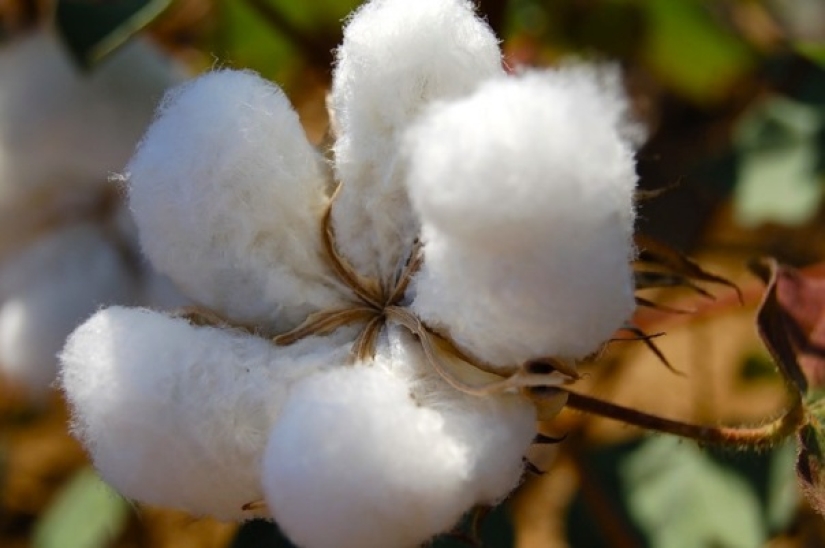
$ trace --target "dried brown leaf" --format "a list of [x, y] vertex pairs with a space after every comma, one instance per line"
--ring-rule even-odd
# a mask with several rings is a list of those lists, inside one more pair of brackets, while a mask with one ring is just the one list
[[819, 389], [825, 386], [825, 274], [813, 269], [802, 271], [780, 264], [773, 259], [765, 259], [752, 265], [752, 270], [766, 282], [767, 287], [757, 315], [757, 327], [763, 342], [786, 377], [804, 394], [811, 388]]

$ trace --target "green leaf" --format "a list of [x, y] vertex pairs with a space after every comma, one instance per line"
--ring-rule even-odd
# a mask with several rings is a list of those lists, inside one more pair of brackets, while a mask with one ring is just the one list
[[171, 0], [58, 0], [55, 13], [55, 21], [58, 31], [71, 54], [82, 67], [89, 68], [98, 63], [156, 18], [171, 4]]
[[315, 0], [311, 2], [296, 2], [292, 0], [268, 0], [287, 17], [303, 28], [313, 28], [326, 27], [339, 28], [342, 20], [363, 2], [357, 0]]
[[819, 109], [783, 98], [774, 98], [748, 113], [740, 123], [735, 136], [735, 142], [739, 157], [739, 175], [734, 194], [734, 208], [737, 221], [746, 226], [754, 226], [768, 221], [788, 225], [798, 225], [809, 221], [817, 213], [825, 188], [818, 173], [819, 151], [818, 134], [822, 130], [825, 117]]
[[126, 525], [130, 509], [129, 504], [102, 481], [92, 469], [83, 469], [74, 476], [62, 490], [37, 523], [33, 535], [32, 548], [101, 548], [110, 546]]
[[699, 0], [649, 0], [643, 3], [646, 10], [648, 29], [643, 47], [644, 61], [664, 83], [680, 94], [699, 103], [713, 102], [724, 98], [740, 78], [755, 67], [755, 57], [744, 43], [714, 20], [707, 8], [706, 3]]
[[276, 32], [243, 1], [235, 0], [220, 0], [217, 4], [219, 15], [215, 34], [217, 42], [212, 46], [222, 63], [226, 63], [234, 68], [246, 68], [254, 70], [267, 78], [283, 83], [299, 61], [295, 47], [283, 36]]
[[772, 456], [768, 478], [768, 486], [766, 516], [769, 529], [774, 532], [780, 532], [787, 529], [795, 516], [800, 499], [800, 492], [795, 477], [794, 467], [797, 457], [796, 449], [793, 443], [786, 443], [774, 451]]
[[729, 548], [749, 548], [762, 545], [767, 538], [760, 502], [753, 488], [733, 471], [720, 466], [693, 444], [683, 443], [674, 438], [662, 436], [649, 439], [620, 465], [619, 473], [623, 481], [629, 513], [640, 528], [644, 531], [649, 544], [658, 548], [689, 548], [697, 546], [711, 546]]
[[815, 63], [825, 68], [825, 43], [819, 42], [798, 42], [794, 44], [794, 48], [797, 52]]

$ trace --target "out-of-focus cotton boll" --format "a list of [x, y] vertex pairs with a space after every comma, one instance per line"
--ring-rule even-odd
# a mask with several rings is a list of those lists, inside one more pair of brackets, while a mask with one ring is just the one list
[[[394, 345], [381, 344], [375, 362], [345, 369], [339, 368], [304, 380], [294, 386], [272, 433], [265, 454], [263, 480], [268, 502], [277, 522], [298, 545], [320, 548], [400, 548], [417, 546], [434, 535], [450, 529], [473, 503], [494, 503], [516, 485], [521, 471], [521, 456], [534, 434], [534, 411], [530, 405], [519, 399], [464, 397], [442, 383], [421, 383], [420, 374], [427, 369], [420, 350], [409, 336], [400, 337], [396, 329], [390, 336]], [[432, 394], [433, 389], [445, 391], [441, 395]]]
[[74, 431], [82, 439], [103, 478], [126, 496], [145, 503], [171, 506], [199, 515], [208, 515], [223, 519], [249, 519], [255, 514], [241, 510], [244, 505], [261, 499], [260, 466], [265, 444], [292, 381], [344, 362], [348, 349], [333, 337], [325, 339], [306, 339], [290, 347], [278, 348], [265, 339], [236, 331], [205, 327], [195, 328], [186, 321], [147, 310], [114, 307], [98, 312], [71, 335], [61, 356], [63, 386], [74, 412]]
[[92, 225], [82, 224], [45, 237], [23, 252], [10, 258], [0, 272], [0, 372], [26, 390], [37, 400], [47, 394], [56, 374], [57, 355], [70, 332], [99, 307], [112, 302], [130, 303], [134, 296], [134, 280], [115, 247]]
[[187, 296], [204, 305], [224, 312], [234, 320], [288, 328], [303, 320], [308, 312], [340, 303], [340, 298], [331, 287], [320, 249], [320, 219], [327, 201], [322, 160], [306, 139], [297, 116], [280, 89], [249, 72], [219, 71], [207, 74], [168, 93], [157, 116], [127, 168], [130, 206], [138, 226], [142, 248], [159, 271], [170, 276]]
[[61, 209], [64, 199], [69, 205], [83, 189], [96, 189], [105, 184], [108, 174], [120, 170], [127, 162], [165, 89], [183, 80], [180, 68], [145, 41], [132, 40], [89, 74], [83, 73], [72, 62], [68, 53], [49, 29], [38, 29], [29, 35], [4, 43], [0, 50], [0, 188], [0, 212], [4, 215], [17, 209], [48, 205]]
[[631, 263], [632, 256], [633, 196], [636, 180], [632, 145], [623, 135], [619, 114], [625, 106], [611, 103], [598, 86], [598, 79], [570, 69], [490, 81], [469, 97], [433, 107], [408, 136], [410, 173], [408, 182], [414, 206], [422, 218], [426, 262], [416, 281], [413, 308], [427, 323], [448, 329], [454, 340], [480, 358], [495, 364], [513, 364], [544, 355], [578, 358], [591, 352], [628, 318], [634, 308]]
[[343, 185], [332, 213], [339, 245], [344, 253], [362, 273], [373, 276], [390, 274], [418, 230], [417, 223], [411, 212], [397, 160], [399, 135], [429, 101], [466, 94], [485, 79], [501, 73], [501, 56], [497, 40], [487, 25], [476, 16], [472, 4], [465, 0], [381, 0], [367, 3], [353, 16], [344, 32], [344, 40], [338, 51], [331, 95], [331, 106], [337, 138], [334, 148], [337, 174]]

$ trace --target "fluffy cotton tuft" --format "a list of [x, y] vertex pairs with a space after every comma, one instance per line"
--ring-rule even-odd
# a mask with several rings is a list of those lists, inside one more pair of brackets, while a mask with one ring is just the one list
[[311, 311], [340, 304], [340, 299], [332, 289], [320, 251], [320, 217], [327, 203], [322, 159], [306, 139], [297, 116], [280, 89], [249, 72], [218, 71], [207, 74], [169, 93], [127, 169], [130, 205], [138, 225], [142, 247], [157, 269], [170, 276], [186, 295], [204, 305], [225, 312], [231, 319], [279, 328], [295, 326]]
[[516, 398], [474, 398], [456, 393], [432, 394], [433, 385], [420, 383], [422, 356], [409, 339], [396, 339], [395, 344], [381, 346], [375, 363], [337, 369], [300, 381], [292, 390], [268, 442], [264, 463], [264, 485], [269, 506], [282, 529], [298, 545], [316, 548], [401, 548], [417, 546], [436, 534], [450, 530], [464, 512], [475, 503], [494, 503], [515, 486], [521, 471], [521, 457], [534, 433], [534, 412], [528, 403]]
[[98, 312], [71, 335], [61, 356], [63, 388], [73, 411], [73, 429], [90, 452], [95, 465], [104, 479], [126, 496], [145, 503], [172, 506], [199, 515], [209, 515], [222, 519], [249, 519], [255, 514], [241, 510], [243, 505], [262, 499], [259, 468], [266, 441], [292, 381], [343, 362], [348, 350], [335, 339], [307, 339], [290, 347], [278, 348], [263, 338], [225, 329], [193, 327], [187, 322], [147, 310], [114, 307]]
[[408, 135], [410, 173], [408, 183], [413, 203], [422, 220], [426, 262], [416, 281], [413, 308], [427, 323], [445, 328], [460, 345], [493, 364], [513, 364], [544, 355], [578, 358], [590, 353], [630, 316], [634, 303], [631, 269], [634, 191], [636, 180], [632, 143], [626, 137], [621, 113], [627, 110], [616, 94], [603, 92], [597, 73], [569, 69], [492, 80], [466, 98], [434, 106]]
[[484, 79], [502, 73], [500, 52], [497, 40], [487, 25], [476, 16], [471, 2], [464, 0], [378, 0], [364, 4], [352, 17], [344, 32], [344, 40], [338, 51], [330, 99], [337, 139], [334, 147], [337, 176], [344, 185], [337, 199], [333, 215], [340, 248], [364, 274], [384, 276], [392, 272], [419, 228], [411, 213], [397, 161], [399, 137], [403, 130], [429, 101], [465, 95]]
[[129, 303], [135, 295], [134, 280], [114, 246], [92, 225], [82, 224], [42, 238], [25, 251], [9, 258], [0, 272], [0, 373], [27, 390], [34, 399], [41, 399], [47, 394], [55, 377], [57, 365], [57, 355], [70, 332], [100, 306], [114, 302]]
[[[140, 40], [131, 41], [95, 70], [85, 75], [74, 65], [68, 53], [49, 29], [40, 29], [4, 44], [0, 51], [0, 218], [5, 219], [19, 211], [50, 205], [59, 209], [64, 201], [72, 202], [79, 191], [100, 189], [109, 174], [121, 169], [130, 156], [165, 89], [181, 81], [182, 75], [178, 67], [148, 43]], [[28, 221], [27, 216], [20, 215], [20, 221]]]

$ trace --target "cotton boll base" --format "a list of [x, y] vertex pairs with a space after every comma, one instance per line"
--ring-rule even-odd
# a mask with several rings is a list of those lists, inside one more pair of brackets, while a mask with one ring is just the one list
[[[235, 520], [254, 518], [256, 513], [241, 510], [244, 505], [262, 498], [259, 466], [266, 440], [292, 381], [345, 361], [348, 349], [333, 336], [322, 340], [310, 338], [288, 347], [278, 348], [265, 339], [234, 330], [194, 327], [184, 320], [141, 309], [111, 308], [98, 312], [71, 335], [61, 355], [62, 385], [73, 412], [73, 429], [85, 445], [103, 478], [126, 496], [145, 503], [170, 506], [195, 514]], [[345, 330], [336, 336], [353, 336]]]
[[477, 357], [495, 364], [510, 365], [543, 355], [578, 358], [591, 353], [629, 317], [634, 307], [631, 267], [635, 175], [632, 143], [626, 139], [620, 115], [625, 109], [614, 94], [600, 92], [598, 74], [568, 69], [549, 73], [533, 73], [488, 82], [467, 98], [433, 107], [408, 134], [410, 172], [408, 182], [413, 203], [422, 218], [426, 262], [416, 281], [413, 309], [429, 324], [447, 328], [454, 339]]
[[134, 298], [135, 282], [115, 247], [92, 225], [78, 225], [42, 239], [25, 251], [11, 257], [0, 272], [0, 372], [27, 390], [33, 398], [42, 399], [48, 392], [56, 375], [57, 355], [70, 332], [100, 306], [114, 302], [129, 303]]

